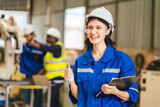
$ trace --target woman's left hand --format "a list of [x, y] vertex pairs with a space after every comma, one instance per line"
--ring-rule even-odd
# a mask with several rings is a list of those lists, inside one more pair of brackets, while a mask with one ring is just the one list
[[103, 92], [103, 93], [108, 94], [114, 94], [119, 91], [118, 90], [116, 87], [117, 86], [110, 86], [109, 84], [105, 84], [101, 86], [103, 87], [101, 88]]
[[121, 91], [116, 88], [116, 86], [111, 86], [107, 84], [102, 85], [102, 88], [101, 88], [104, 94], [113, 94], [117, 96], [123, 100], [126, 101], [130, 101], [129, 93], [126, 91]]

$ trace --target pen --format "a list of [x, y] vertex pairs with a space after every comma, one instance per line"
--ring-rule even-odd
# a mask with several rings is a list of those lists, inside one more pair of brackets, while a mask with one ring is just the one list
[[96, 99], [102, 92], [101, 90], [96, 96]]
[[[69, 68], [69, 64], [67, 62], [67, 68]], [[68, 80], [68, 83], [70, 83], [70, 77]]]

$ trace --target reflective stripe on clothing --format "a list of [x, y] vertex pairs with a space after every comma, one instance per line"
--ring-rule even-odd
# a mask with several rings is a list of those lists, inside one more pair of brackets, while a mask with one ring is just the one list
[[55, 72], [59, 72], [67, 70], [65, 69], [59, 69], [57, 70], [48, 70], [48, 73]]
[[64, 83], [64, 80], [54, 80], [52, 81], [56, 84], [60, 84]]
[[139, 93], [138, 89], [137, 89], [130, 87], [129, 89], [136, 91], [138, 93]]
[[64, 62], [66, 62], [66, 60], [61, 60], [63, 61], [59, 61], [49, 62], [44, 63], [46, 64], [56, 64]]
[[93, 69], [88, 68], [86, 69], [82, 69], [78, 68], [77, 72], [88, 72], [93, 73], [94, 72]]
[[119, 73], [120, 71], [120, 69], [114, 69], [110, 68], [112, 69], [108, 68], [110, 69], [106, 68], [108, 69], [103, 69], [103, 73]]

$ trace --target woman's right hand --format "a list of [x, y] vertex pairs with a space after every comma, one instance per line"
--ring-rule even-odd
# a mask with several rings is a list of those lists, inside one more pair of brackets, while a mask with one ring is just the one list
[[72, 69], [71, 70], [70, 65], [71, 64], [67, 63], [67, 68], [64, 72], [64, 77], [66, 81], [68, 81], [71, 87], [70, 87], [72, 95], [73, 95], [76, 100], [78, 100], [78, 87], [75, 83], [74, 79], [74, 75]]
[[71, 70], [70, 65], [71, 64], [67, 63], [68, 68], [64, 71], [64, 79], [67, 81], [69, 81], [69, 84], [75, 83], [74, 80], [74, 75], [72, 69]]

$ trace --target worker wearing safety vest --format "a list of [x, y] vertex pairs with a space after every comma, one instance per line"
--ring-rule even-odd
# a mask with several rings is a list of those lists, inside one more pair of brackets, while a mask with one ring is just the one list
[[60, 107], [59, 94], [60, 96], [60, 88], [64, 82], [64, 72], [67, 67], [66, 59], [66, 53], [62, 43], [57, 40], [61, 37], [61, 35], [58, 29], [54, 28], [49, 28], [47, 32], [47, 41], [46, 39], [47, 45], [36, 43], [33, 39], [30, 43], [30, 45], [34, 46], [46, 52], [46, 54], [44, 60], [44, 70], [47, 77], [50, 81], [52, 84], [56, 84], [56, 86], [52, 86], [51, 91], [51, 107]]

